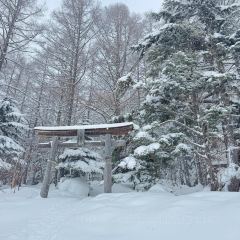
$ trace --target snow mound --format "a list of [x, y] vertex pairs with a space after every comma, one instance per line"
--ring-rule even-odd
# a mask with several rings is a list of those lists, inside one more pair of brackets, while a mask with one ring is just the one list
[[205, 188], [201, 185], [200, 184], [193, 187], [190, 187], [186, 185], [174, 186], [168, 183], [161, 184], [159, 183], [151, 187], [148, 191], [154, 193], [172, 193], [177, 196], [181, 195], [185, 195], [198, 192], [202, 192], [204, 189]]
[[183, 195], [190, 194], [198, 192], [200, 192], [204, 191], [204, 187], [200, 184], [197, 185], [193, 187], [190, 187], [186, 185], [182, 185], [177, 187], [174, 189], [173, 190], [174, 194], [178, 196], [179, 195]]
[[130, 193], [103, 194], [95, 198], [88, 198], [81, 200], [75, 198], [58, 195], [44, 200], [39, 197], [40, 186], [36, 187], [26, 187], [15, 194], [5, 191], [0, 191], [0, 207], [1, 213], [0, 224], [1, 228], [0, 235], [0, 240], [42, 240], [46, 239], [63, 240], [77, 240], [81, 239], [88, 240], [143, 240], [147, 239], [186, 240], [207, 240], [211, 239], [215, 240], [234, 240], [239, 239], [240, 201], [240, 193], [218, 192], [203, 192], [192, 194], [179, 196], [177, 197], [171, 194], [145, 192], [138, 193], [134, 192]]
[[151, 187], [148, 191], [148, 192], [161, 193], [165, 192], [166, 193], [167, 192], [163, 185], [159, 184], [155, 184], [155, 185]]
[[[130, 185], [126, 184], [122, 184], [117, 183], [113, 184], [112, 191], [114, 193], [128, 193], [133, 192], [133, 190]], [[105, 185], [97, 183], [99, 184], [92, 184], [90, 190], [90, 196], [92, 196], [93, 197], [104, 193], [104, 186]]]
[[89, 193], [89, 185], [84, 181], [80, 178], [70, 178], [68, 179], [61, 179], [60, 183], [58, 185], [58, 189], [62, 192], [68, 194], [66, 195], [71, 195], [75, 197], [88, 197]]

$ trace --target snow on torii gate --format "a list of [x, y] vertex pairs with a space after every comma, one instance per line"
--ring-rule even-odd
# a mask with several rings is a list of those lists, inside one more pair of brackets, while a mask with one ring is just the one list
[[[53, 137], [53, 141], [46, 143], [39, 143], [38, 146], [40, 148], [51, 148], [51, 152], [50, 156], [45, 173], [42, 187], [40, 196], [47, 199], [50, 184], [51, 180], [52, 164], [55, 160], [58, 147], [81, 147], [85, 145], [90, 146], [103, 146], [105, 149], [105, 158], [104, 181], [104, 193], [112, 193], [112, 153], [116, 147], [125, 146], [125, 141], [119, 140], [113, 141], [111, 136], [122, 136], [126, 135], [133, 130], [133, 123], [117, 123], [115, 124], [87, 125], [75, 126], [44, 127], [36, 127], [35, 130], [37, 132], [38, 136]], [[105, 141], [85, 141], [85, 136], [99, 136], [101, 135], [105, 135]], [[77, 136], [77, 143], [62, 142], [58, 141], [59, 137], [73, 137]]]

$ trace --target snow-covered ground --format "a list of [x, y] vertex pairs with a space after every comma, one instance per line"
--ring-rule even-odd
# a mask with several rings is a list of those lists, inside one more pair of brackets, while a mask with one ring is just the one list
[[237, 240], [240, 236], [240, 193], [206, 192], [201, 192], [178, 196], [175, 196], [155, 187], [152, 192], [140, 193], [132, 192], [124, 193], [102, 194], [95, 197], [91, 197], [82, 199], [63, 194], [58, 190], [51, 190], [48, 200], [39, 198], [39, 186], [36, 187], [22, 187], [19, 192], [13, 194], [12, 191], [7, 189], [0, 191], [0, 240], [7, 240], [114, 240], [144, 240], [148, 239], [179, 240]]

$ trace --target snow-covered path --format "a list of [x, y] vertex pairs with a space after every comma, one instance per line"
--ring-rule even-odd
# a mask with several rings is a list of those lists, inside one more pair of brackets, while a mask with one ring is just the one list
[[135, 193], [103, 194], [94, 198], [78, 199], [59, 195], [57, 191], [53, 191], [48, 199], [42, 199], [38, 197], [39, 189], [35, 188], [22, 188], [19, 193], [13, 194], [8, 191], [0, 192], [0, 239], [5, 240], [113, 240], [139, 240], [143, 239], [186, 240], [235, 240], [240, 238], [240, 193], [233, 193], [203, 192], [180, 196], [174, 196], [168, 193], [156, 193], [152, 192], [144, 193]]

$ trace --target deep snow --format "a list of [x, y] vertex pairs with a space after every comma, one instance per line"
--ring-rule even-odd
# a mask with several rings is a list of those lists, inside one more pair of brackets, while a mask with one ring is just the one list
[[66, 195], [58, 190], [52, 189], [48, 199], [41, 199], [39, 196], [39, 187], [24, 187], [14, 194], [8, 189], [0, 191], [0, 240], [7, 240], [114, 240], [141, 240], [145, 239], [182, 240], [234, 240], [239, 239], [240, 235], [239, 222], [240, 224], [240, 193], [208, 192], [200, 192], [187, 195], [178, 196], [165, 192], [160, 188], [154, 188], [152, 192], [140, 193], [132, 192], [126, 193], [102, 194], [95, 197], [91, 197], [82, 199]]

